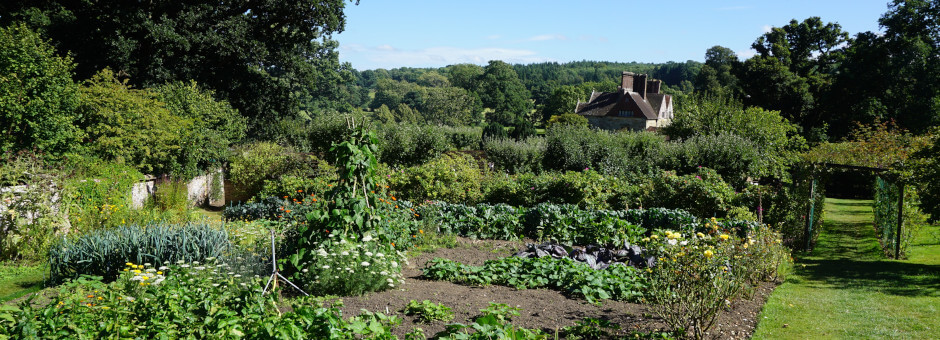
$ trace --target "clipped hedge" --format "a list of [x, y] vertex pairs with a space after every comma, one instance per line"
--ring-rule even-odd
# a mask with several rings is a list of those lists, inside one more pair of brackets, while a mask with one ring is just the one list
[[208, 258], [220, 258], [233, 250], [226, 231], [204, 224], [168, 225], [157, 224], [148, 226], [133, 225], [94, 231], [75, 238], [61, 239], [53, 243], [49, 251], [50, 280], [55, 283], [82, 275], [102, 276], [107, 280], [114, 280], [127, 262], [160, 264], [166, 261], [203, 261]]

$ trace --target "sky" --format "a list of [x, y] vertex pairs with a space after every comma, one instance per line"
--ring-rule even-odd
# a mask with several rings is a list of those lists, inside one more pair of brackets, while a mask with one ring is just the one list
[[878, 19], [888, 10], [888, 0], [793, 0], [709, 1], [563, 0], [486, 0], [464, 1], [442, 0], [361, 0], [359, 5], [348, 2], [345, 11], [347, 22], [345, 31], [332, 37], [340, 43], [340, 61], [351, 63], [356, 70], [407, 67], [439, 67], [462, 63], [486, 65], [489, 60], [500, 60], [513, 64], [548, 62], [595, 61], [661, 63], [669, 61], [683, 62], [687, 60], [704, 61], [705, 50], [716, 45], [732, 48], [743, 59], [755, 54], [750, 46], [760, 35], [774, 27], [785, 26], [792, 18], [800, 21], [817, 15], [825, 22], [835, 22], [852, 35], [867, 31], [879, 32]]

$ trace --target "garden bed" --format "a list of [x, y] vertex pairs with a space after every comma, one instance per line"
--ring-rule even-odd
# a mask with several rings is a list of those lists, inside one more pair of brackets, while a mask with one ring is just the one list
[[[503, 286], [487, 286], [481, 287], [460, 285], [448, 282], [421, 279], [421, 270], [426, 262], [434, 258], [444, 258], [470, 265], [481, 265], [484, 261], [510, 256], [525, 246], [523, 242], [460, 239], [456, 248], [441, 248], [428, 253], [422, 253], [408, 259], [410, 263], [402, 272], [406, 280], [401, 289], [368, 294], [360, 297], [342, 297], [344, 316], [357, 315], [361, 309], [395, 315], [404, 320], [394, 334], [401, 336], [416, 327], [422, 328], [429, 337], [444, 329], [447, 322], [436, 321], [429, 324], [418, 322], [416, 317], [404, 315], [402, 310], [410, 300], [427, 300], [450, 307], [456, 316], [451, 322], [468, 324], [491, 302], [500, 303], [521, 309], [520, 314], [512, 319], [512, 324], [519, 327], [541, 329], [550, 334], [565, 326], [572, 326], [587, 317], [606, 320], [619, 325], [622, 333], [637, 330], [645, 332], [666, 329], [665, 324], [651, 313], [645, 305], [611, 300], [606, 300], [600, 305], [593, 305], [580, 298], [570, 298], [558, 291], [543, 289], [518, 290]], [[740, 299], [732, 302], [731, 309], [722, 312], [715, 326], [708, 332], [724, 339], [749, 338], [756, 325], [756, 318], [776, 284], [763, 282], [750, 300]]]

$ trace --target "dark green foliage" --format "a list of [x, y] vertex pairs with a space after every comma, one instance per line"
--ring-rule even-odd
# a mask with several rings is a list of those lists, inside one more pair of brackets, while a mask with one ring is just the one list
[[423, 220], [432, 222], [431, 225], [437, 226], [439, 233], [450, 234], [479, 239], [517, 240], [520, 236], [522, 231], [521, 217], [525, 214], [518, 208], [503, 204], [490, 205], [485, 203], [474, 206], [469, 206], [461, 204], [451, 204], [443, 202], [420, 206], [418, 210]]
[[[728, 97], [715, 96], [709, 97], [693, 97], [678, 110], [672, 123], [663, 129], [663, 133], [673, 138], [686, 140], [686, 151], [682, 152], [689, 163], [685, 165], [673, 164], [669, 169], [685, 172], [688, 165], [709, 167], [717, 170], [728, 180], [740, 187], [741, 181], [747, 177], [768, 177], [785, 178], [789, 166], [797, 160], [798, 153], [805, 148], [805, 141], [796, 134], [798, 128], [782, 117], [780, 112], [753, 107], [745, 109], [740, 102]], [[738, 160], [729, 163], [734, 157]]]
[[517, 140], [523, 140], [536, 135], [536, 130], [534, 126], [531, 122], [524, 120], [518, 120], [512, 127], [511, 137]]
[[423, 164], [439, 156], [443, 153], [453, 149], [449, 136], [440, 127], [425, 125], [401, 124], [387, 124], [380, 130], [379, 157], [383, 163], [394, 166], [409, 166]]
[[551, 241], [568, 245], [607, 244], [622, 244], [626, 243], [635, 244], [640, 240], [647, 230], [622, 218], [622, 211], [594, 210], [581, 210], [572, 205], [540, 204], [525, 212], [524, 235], [539, 241]]
[[78, 116], [74, 113], [77, 103], [77, 87], [71, 79], [73, 64], [71, 58], [57, 56], [54, 48], [37, 33], [19, 23], [5, 27], [0, 27], [0, 152], [8, 152], [36, 148], [50, 156], [57, 156], [73, 148], [82, 140], [82, 131], [73, 125]]
[[282, 213], [282, 208], [290, 204], [286, 199], [271, 196], [261, 199], [257, 202], [251, 202], [227, 206], [223, 211], [223, 216], [226, 221], [252, 220], [263, 219], [276, 220]]
[[585, 99], [584, 93], [577, 87], [569, 85], [556, 87], [542, 109], [542, 117], [543, 121], [548, 121], [551, 116], [570, 114], [574, 114], [576, 103]]
[[495, 110], [487, 115], [487, 122], [494, 122], [504, 125], [508, 125], [527, 116], [532, 108], [530, 100], [531, 95], [510, 65], [500, 61], [490, 61], [478, 79], [478, 93], [483, 106]]
[[337, 43], [329, 35], [343, 30], [345, 25], [344, 0], [279, 2], [237, 0], [208, 5], [169, 1], [112, 3], [106, 6], [92, 2], [56, 1], [14, 1], [5, 3], [0, 25], [19, 20], [25, 20], [48, 36], [63, 50], [71, 51], [76, 58], [78, 78], [85, 79], [107, 67], [132, 76], [135, 85], [150, 86], [169, 82], [194, 80], [214, 90], [247, 117], [252, 135], [262, 132], [269, 133], [273, 119], [292, 118], [299, 112], [303, 98], [338, 98], [340, 88], [334, 85], [352, 80], [347, 66], [338, 62]]
[[185, 162], [184, 142], [192, 140], [194, 121], [173, 114], [160, 99], [160, 95], [155, 91], [134, 89], [118, 79], [114, 73], [109, 70], [104, 70], [88, 81], [80, 90], [81, 105], [79, 111], [83, 115], [82, 124], [89, 140], [85, 146], [89, 153], [109, 161], [132, 166], [145, 173], [158, 175], [182, 172]]
[[920, 193], [921, 201], [920, 208], [926, 213], [930, 215], [930, 219], [935, 222], [940, 220], [940, 129], [934, 129], [929, 136], [929, 142], [928, 146], [915, 153], [912, 157], [913, 158], [912, 167], [914, 175], [914, 180], [917, 186], [921, 187]]
[[392, 171], [384, 176], [388, 183], [390, 193], [401, 198], [417, 202], [421, 202], [425, 200], [441, 200], [449, 202], [461, 202], [471, 204], [479, 202], [483, 196], [481, 191], [483, 176], [479, 162], [471, 156], [463, 153], [447, 153], [427, 163], [396, 171]]
[[200, 89], [197, 83], [191, 81], [187, 83], [181, 82], [170, 83], [160, 86], [155, 89], [161, 101], [166, 104], [166, 107], [173, 115], [193, 121], [192, 132], [188, 135], [189, 139], [182, 141], [183, 153], [184, 157], [180, 161], [182, 169], [178, 175], [188, 177], [195, 175], [203, 170], [220, 168], [228, 157], [228, 146], [238, 143], [245, 135], [246, 126], [245, 119], [225, 101], [217, 101], [212, 97], [216, 94], [212, 90], [206, 91]]
[[692, 174], [678, 176], [671, 172], [666, 172], [658, 176], [652, 176], [651, 183], [653, 189], [641, 196], [642, 202], [645, 206], [658, 207], [673, 209], [685, 209], [697, 216], [704, 217], [724, 217], [732, 206], [735, 193], [731, 187], [713, 170], [706, 168], [700, 168]]
[[438, 128], [441, 130], [447, 135], [452, 147], [458, 150], [476, 150], [480, 149], [482, 142], [482, 129], [478, 127], [466, 126], [451, 127], [449, 126], [443, 126]]
[[232, 251], [226, 231], [203, 224], [190, 224], [181, 226], [157, 224], [156, 225], [140, 226], [135, 225], [119, 227], [113, 229], [92, 231], [79, 237], [61, 239], [51, 246], [49, 255], [50, 281], [58, 283], [65, 279], [76, 278], [80, 275], [94, 275], [113, 280], [128, 261], [135, 263], [152, 263], [159, 264], [167, 261], [174, 263], [180, 260], [188, 262], [203, 261], [207, 258], [220, 258]]
[[508, 133], [505, 131], [505, 127], [501, 124], [497, 122], [488, 122], [484, 127], [482, 132], [482, 136], [484, 140], [490, 138], [498, 138], [502, 137], [503, 138], [508, 137]]
[[556, 259], [550, 257], [532, 258], [507, 257], [502, 259], [486, 261], [482, 266], [470, 266], [449, 260], [438, 258], [431, 260], [423, 270], [423, 276], [432, 279], [472, 285], [487, 285], [491, 284], [504, 285], [519, 289], [549, 288], [562, 291], [572, 295], [582, 297], [591, 303], [598, 303], [602, 300], [635, 301], [642, 297], [645, 280], [634, 267], [616, 265], [603, 270], [592, 270], [584, 264], [566, 258]]
[[275, 194], [293, 196], [293, 192], [281, 192], [281, 188], [294, 190], [305, 189], [301, 187], [290, 188], [281, 181], [291, 181], [287, 178], [314, 178], [319, 177], [330, 178], [333, 169], [313, 155], [297, 153], [290, 149], [268, 142], [257, 142], [239, 147], [234, 150], [229, 167], [229, 180], [235, 184], [239, 196], [248, 199], [264, 191], [263, 196]]
[[486, 153], [486, 157], [497, 169], [505, 171], [512, 174], [531, 173], [537, 173], [541, 172], [545, 141], [543, 137], [530, 137], [523, 140], [517, 140], [502, 138], [488, 138], [483, 144], [483, 149]]
[[421, 302], [412, 299], [403, 310], [406, 315], [415, 315], [419, 321], [426, 323], [430, 323], [434, 321], [448, 321], [453, 320], [454, 314], [449, 307], [445, 306], [442, 304], [435, 304], [428, 300], [424, 300]]
[[561, 125], [553, 127], [546, 132], [546, 150], [543, 158], [545, 169], [563, 171], [567, 170], [576, 171], [591, 169], [608, 174], [646, 173], [658, 166], [666, 143], [662, 136], [646, 132], [636, 133], [632, 132], [614, 133], [601, 130], [592, 130], [586, 127]]

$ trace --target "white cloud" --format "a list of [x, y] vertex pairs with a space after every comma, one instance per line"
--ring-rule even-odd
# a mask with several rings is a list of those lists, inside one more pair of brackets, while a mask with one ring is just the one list
[[749, 50], [743, 50], [735, 51], [736, 54], [741, 60], [748, 59], [756, 55], [756, 51], [752, 49], [747, 49]]
[[531, 37], [526, 40], [531, 41], [540, 41], [561, 40], [568, 40], [567, 36], [555, 34], [545, 34], [543, 35], [539, 35]]
[[403, 50], [387, 45], [383, 45], [375, 48], [362, 50], [341, 47], [341, 59], [348, 60], [364, 60], [363, 64], [356, 63], [355, 67], [363, 69], [407, 67], [438, 67], [453, 64], [468, 63], [484, 65], [491, 60], [501, 60], [508, 63], [519, 63], [524, 64], [554, 61], [553, 59], [540, 56], [535, 51], [519, 49], [495, 48], [491, 47], [479, 48], [435, 47], [413, 50]]
[[768, 33], [772, 31], [773, 26], [769, 25], [766, 25], [762, 26], [762, 32], [764, 33]]

